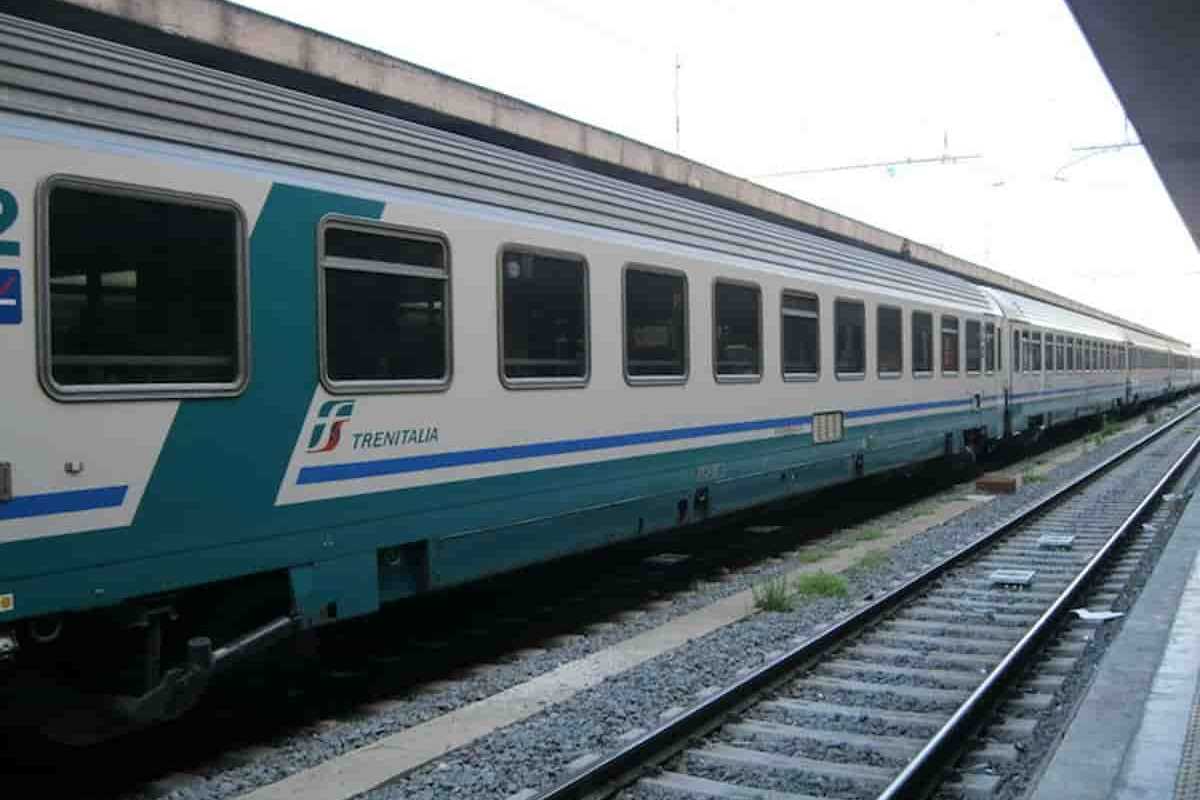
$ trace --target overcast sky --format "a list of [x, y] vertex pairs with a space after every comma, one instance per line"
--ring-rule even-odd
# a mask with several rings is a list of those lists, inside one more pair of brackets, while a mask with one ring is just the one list
[[[1191, 302], [1200, 294], [1200, 256], [1141, 147], [1088, 155], [1071, 148], [1138, 141], [1112, 91], [1062, 0], [867, 0], [763, 2], [724, 0], [607, 0], [603, 3], [542, 0], [399, 2], [384, 0], [239, 0], [244, 4], [669, 150], [675, 150], [675, 62], [679, 59], [680, 154], [735, 174], [1200, 344], [1200, 319]], [[970, 161], [785, 175], [778, 173], [939, 156], [982, 155]]]

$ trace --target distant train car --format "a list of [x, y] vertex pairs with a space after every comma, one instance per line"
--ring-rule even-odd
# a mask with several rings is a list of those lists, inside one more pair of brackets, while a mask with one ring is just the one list
[[384, 603], [922, 461], [977, 452], [993, 440], [1142, 401], [1175, 390], [1162, 341], [907, 262], [736, 213], [343, 105], [4, 16], [0, 54], [8, 100], [0, 125], [7, 166], [0, 187], [0, 371], [9, 425], [0, 430], [0, 655], [5, 713], [56, 729], [64, 705], [97, 737], [174, 716], [190, 706], [216, 669], [298, 630], [372, 613]]
[[1111, 323], [998, 289], [986, 289], [1005, 314], [1004, 336], [1011, 354], [1007, 379], [1006, 432], [1014, 433], [1043, 429], [1057, 423], [1088, 415], [1118, 410], [1132, 400], [1127, 396], [1125, 331]]

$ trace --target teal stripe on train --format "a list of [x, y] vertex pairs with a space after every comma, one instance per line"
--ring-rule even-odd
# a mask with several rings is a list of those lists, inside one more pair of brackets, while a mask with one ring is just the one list
[[135, 530], [172, 538], [175, 545], [200, 546], [254, 536], [279, 526], [274, 502], [280, 480], [305, 417], [317, 378], [314, 353], [317, 331], [315, 256], [317, 223], [326, 214], [335, 213], [379, 219], [384, 203], [278, 184], [271, 188], [249, 242], [252, 360], [251, 380], [243, 396], [227, 401], [198, 400], [182, 402], [133, 524]]

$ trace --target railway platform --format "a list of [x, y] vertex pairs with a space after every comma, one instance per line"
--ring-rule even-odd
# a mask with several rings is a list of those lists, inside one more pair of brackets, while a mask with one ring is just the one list
[[1191, 497], [1167, 546], [1118, 634], [1109, 647], [1070, 726], [1031, 795], [1034, 800], [1060, 800], [1064, 798], [1140, 800], [1144, 798], [1190, 800], [1200, 797], [1200, 560], [1200, 492]]

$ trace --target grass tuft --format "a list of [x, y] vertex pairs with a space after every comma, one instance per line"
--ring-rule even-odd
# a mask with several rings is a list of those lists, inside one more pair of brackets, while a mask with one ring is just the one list
[[782, 576], [776, 576], [752, 588], [754, 606], [762, 611], [775, 612], [786, 612], [792, 610], [792, 599], [789, 594], [786, 579]]
[[822, 571], [801, 576], [796, 581], [796, 592], [805, 597], [848, 597], [848, 585], [846, 579], [840, 575], [832, 574]]
[[884, 537], [883, 531], [877, 528], [868, 528], [858, 533], [853, 537], [853, 541], [858, 542], [862, 542], [873, 541], [881, 539]]
[[809, 564], [818, 562], [829, 557], [833, 554], [828, 548], [823, 546], [819, 547], [802, 549], [795, 558], [801, 563]]
[[1022, 474], [1023, 483], [1028, 483], [1030, 484], [1043, 482], [1047, 479], [1045, 476], [1031, 471], [1027, 471]]
[[874, 549], [867, 552], [857, 560], [853, 566], [854, 569], [867, 571], [881, 568], [890, 562], [890, 555], [884, 550]]

